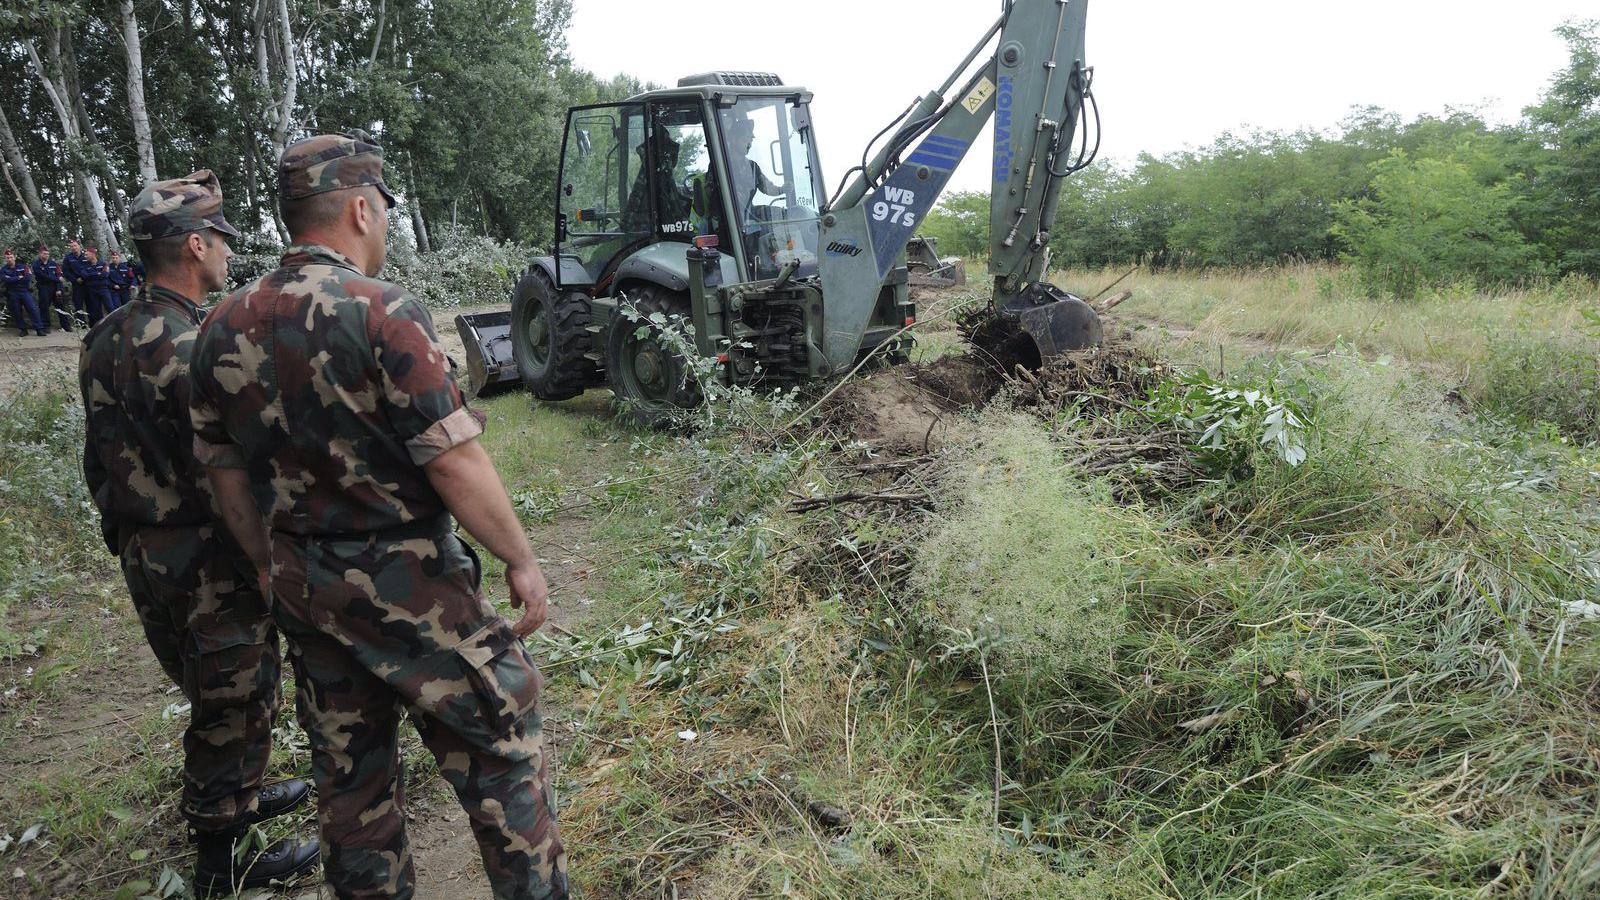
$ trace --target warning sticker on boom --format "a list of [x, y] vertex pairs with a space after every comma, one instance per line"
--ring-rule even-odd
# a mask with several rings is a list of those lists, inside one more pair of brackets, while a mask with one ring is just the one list
[[977, 115], [983, 104], [995, 93], [996, 85], [985, 76], [980, 80], [963, 100], [962, 104], [971, 115]]

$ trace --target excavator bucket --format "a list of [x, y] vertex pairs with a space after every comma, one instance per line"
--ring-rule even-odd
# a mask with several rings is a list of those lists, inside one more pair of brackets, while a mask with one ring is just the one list
[[1007, 372], [1016, 366], [1036, 371], [1063, 354], [1095, 347], [1103, 342], [1103, 325], [1096, 308], [1081, 298], [1046, 284], [1039, 284], [1030, 289], [1012, 304], [997, 311], [992, 309], [968, 319], [963, 327], [964, 335], [972, 346]]
[[468, 395], [475, 397], [485, 396], [520, 386], [521, 380], [513, 355], [511, 335], [511, 311], [505, 310], [489, 313], [457, 315], [455, 322], [463, 343], [468, 373]]
[[1018, 323], [1023, 333], [1030, 337], [1037, 350], [1041, 364], [1046, 364], [1061, 354], [1098, 346], [1103, 341], [1103, 329], [1100, 317], [1093, 307], [1076, 295], [1065, 294], [1059, 299], [1023, 310], [1019, 314]]

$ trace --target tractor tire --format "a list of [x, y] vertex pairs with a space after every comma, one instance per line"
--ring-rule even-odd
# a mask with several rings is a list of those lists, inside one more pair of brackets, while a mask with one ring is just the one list
[[[674, 349], [675, 342], [661, 340], [662, 328], [653, 322], [635, 320], [619, 313], [608, 330], [605, 358], [607, 380], [618, 403], [641, 424], [652, 429], [664, 429], [681, 422], [683, 412], [697, 407], [703, 398], [686, 358]], [[647, 285], [628, 293], [639, 314], [647, 320], [656, 312], [668, 317], [670, 329], [676, 323], [689, 321], [690, 303], [688, 296], [654, 285]], [[688, 339], [681, 327], [676, 327], [676, 333]]]
[[538, 399], [550, 401], [566, 400], [578, 396], [599, 380], [596, 363], [587, 355], [593, 352], [593, 336], [588, 329], [592, 319], [589, 305], [581, 296], [561, 294], [543, 269], [531, 266], [515, 287], [511, 333], [513, 354], [522, 381]]

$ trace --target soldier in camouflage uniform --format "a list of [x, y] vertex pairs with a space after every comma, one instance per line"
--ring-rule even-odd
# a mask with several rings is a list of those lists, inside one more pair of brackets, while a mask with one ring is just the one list
[[151, 266], [152, 281], [137, 300], [111, 313], [86, 334], [80, 358], [80, 385], [86, 410], [85, 474], [108, 548], [119, 555], [134, 605], [156, 658], [192, 704], [185, 740], [183, 811], [198, 847], [195, 886], [202, 896], [299, 874], [316, 866], [317, 844], [286, 841], [236, 860], [235, 843], [250, 825], [300, 806], [309, 796], [310, 786], [300, 779], [262, 787], [271, 749], [271, 731], [279, 702], [280, 660], [277, 634], [261, 596], [258, 579], [227, 532], [214, 522], [214, 504], [192, 449], [189, 361], [202, 314], [194, 299], [224, 286], [230, 238], [239, 235], [222, 217], [220, 188], [211, 172], [203, 170], [185, 178], [152, 183], [134, 200], [129, 219], [130, 234]]
[[[247, 553], [270, 564], [271, 602], [299, 681], [298, 712], [311, 742], [327, 880], [339, 898], [411, 898], [415, 872], [405, 829], [398, 729], [406, 710], [467, 813], [497, 900], [566, 897], [565, 860], [556, 825], [556, 804], [541, 740], [540, 675], [520, 639], [540, 627], [546, 613], [544, 578], [492, 463], [478, 441], [484, 417], [466, 407], [427, 309], [400, 287], [377, 279], [386, 254], [387, 210], [394, 201], [382, 178], [381, 150], [363, 134], [310, 137], [287, 148], [280, 162], [280, 212], [293, 238], [279, 268], [226, 298], [208, 318], [196, 345], [193, 411], [197, 452]], [[481, 567], [473, 548], [454, 533], [451, 515], [506, 564], [512, 603], [525, 611], [515, 627], [498, 614], [481, 592]]]

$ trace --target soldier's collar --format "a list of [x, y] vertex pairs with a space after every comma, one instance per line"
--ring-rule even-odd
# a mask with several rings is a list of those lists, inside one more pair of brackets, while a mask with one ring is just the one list
[[179, 292], [160, 286], [147, 283], [143, 287], [143, 298], [149, 302], [160, 303], [165, 303], [176, 306], [198, 320], [200, 311], [199, 304]]
[[324, 245], [307, 243], [289, 245], [285, 250], [282, 259], [283, 265], [304, 265], [312, 263], [324, 263], [345, 267], [362, 274], [360, 269], [346, 256]]

